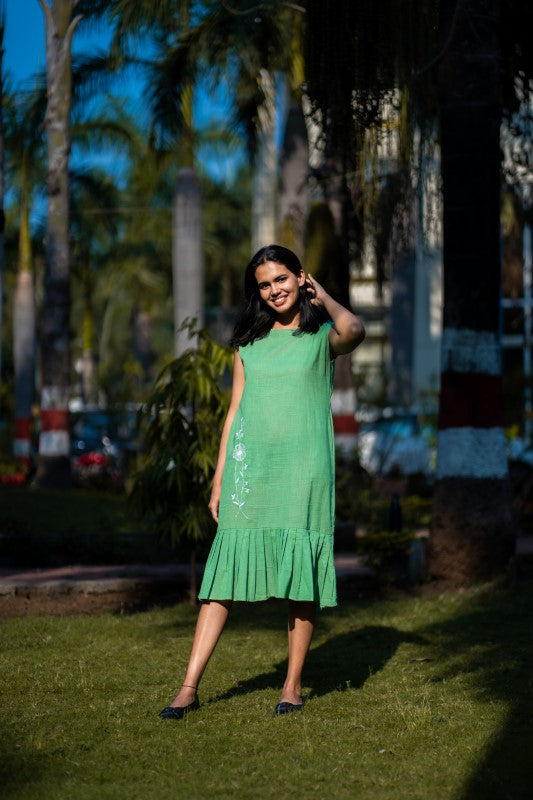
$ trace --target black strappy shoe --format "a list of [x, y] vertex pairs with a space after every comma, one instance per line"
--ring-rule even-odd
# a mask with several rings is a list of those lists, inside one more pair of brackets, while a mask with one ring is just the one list
[[181, 720], [189, 713], [198, 709], [200, 705], [197, 695], [191, 704], [190, 702], [187, 706], [181, 707], [166, 706], [159, 714], [159, 717], [163, 719], [168, 719]]
[[297, 704], [293, 704], [289, 702], [279, 702], [276, 706], [274, 711], [275, 715], [282, 715], [302, 710], [303, 706], [303, 703]]

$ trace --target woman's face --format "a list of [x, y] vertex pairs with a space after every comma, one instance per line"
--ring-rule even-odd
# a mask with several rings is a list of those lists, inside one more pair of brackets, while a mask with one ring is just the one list
[[296, 310], [299, 306], [299, 288], [305, 284], [305, 274], [302, 270], [297, 276], [285, 266], [274, 261], [267, 261], [256, 269], [255, 274], [261, 298], [277, 315], [284, 316]]

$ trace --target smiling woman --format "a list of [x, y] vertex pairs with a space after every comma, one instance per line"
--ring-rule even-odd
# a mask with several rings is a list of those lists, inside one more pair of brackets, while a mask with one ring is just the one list
[[334, 441], [330, 403], [335, 355], [351, 351], [364, 339], [363, 325], [352, 313], [335, 302], [318, 282], [307, 276], [294, 252], [273, 244], [257, 252], [245, 271], [245, 304], [231, 340], [235, 351], [232, 397], [223, 430], [209, 507], [219, 527], [207, 562], [199, 597], [203, 602], [184, 683], [171, 705], [160, 712], [164, 719], [180, 719], [198, 706], [197, 687], [227, 618], [232, 601], [261, 601], [273, 597], [289, 600], [289, 659], [287, 675], [275, 713], [284, 714], [302, 709], [301, 675], [313, 632], [316, 607], [335, 606], [337, 602], [333, 550], [334, 508]]
[[278, 314], [273, 326], [274, 329], [288, 327], [296, 328], [295, 319], [299, 314], [300, 289], [305, 283], [305, 275], [302, 269], [297, 276], [283, 265], [272, 261], [268, 261], [256, 269], [256, 279], [262, 300]]

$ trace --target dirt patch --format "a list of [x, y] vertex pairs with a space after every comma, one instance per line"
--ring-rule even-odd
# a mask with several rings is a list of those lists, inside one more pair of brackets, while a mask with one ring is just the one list
[[160, 582], [121, 590], [86, 592], [77, 590], [67, 591], [44, 591], [20, 590], [0, 596], [0, 618], [16, 617], [36, 614], [59, 615], [93, 614], [102, 612], [121, 613], [131, 613], [144, 610], [157, 606], [172, 605], [187, 599], [186, 586], [173, 582]]

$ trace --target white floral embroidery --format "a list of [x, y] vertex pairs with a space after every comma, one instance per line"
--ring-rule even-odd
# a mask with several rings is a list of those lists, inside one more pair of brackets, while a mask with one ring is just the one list
[[234, 449], [233, 454], [233, 458], [237, 461], [242, 461], [244, 460], [246, 456], [246, 452], [244, 446], [240, 444], [237, 444]]
[[245, 460], [246, 458], [246, 449], [243, 441], [244, 437], [244, 421], [241, 415], [240, 422], [240, 426], [235, 435], [237, 441], [233, 450], [233, 458], [235, 462], [234, 468], [235, 490], [231, 496], [232, 502], [237, 506], [236, 515], [240, 513], [246, 517], [243, 509], [246, 500], [245, 496], [249, 493], [248, 482], [245, 476], [248, 465]]

